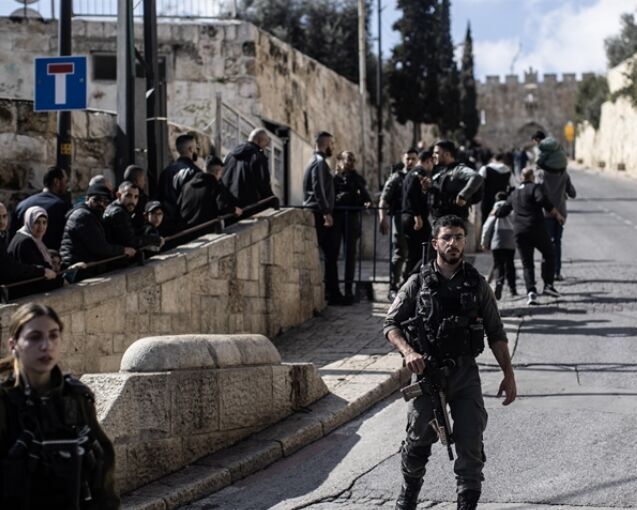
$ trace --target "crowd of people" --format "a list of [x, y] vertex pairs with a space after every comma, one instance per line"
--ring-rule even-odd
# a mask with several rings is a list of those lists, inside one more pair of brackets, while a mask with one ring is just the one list
[[279, 207], [271, 187], [267, 156], [264, 152], [270, 141], [266, 129], [258, 128], [250, 133], [248, 140], [233, 150], [224, 161], [212, 154], [206, 159], [202, 169], [197, 165], [199, 150], [196, 138], [189, 134], [179, 136], [176, 141], [177, 160], [161, 172], [156, 193], [150, 197], [146, 194], [146, 171], [135, 164], [126, 168], [121, 182], [115, 190], [110, 181], [101, 174], [92, 178], [84, 195], [73, 204], [68, 193], [68, 176], [62, 168], [51, 167], [44, 174], [42, 191], [26, 198], [17, 204], [11, 214], [5, 205], [0, 202], [0, 284], [21, 283], [12, 294], [16, 296], [44, 291], [126, 264], [138, 257], [145, 257], [208, 232], [217, 232], [223, 227], [220, 218], [228, 222], [247, 214], [246, 207], [251, 206], [251, 215], [268, 207]]

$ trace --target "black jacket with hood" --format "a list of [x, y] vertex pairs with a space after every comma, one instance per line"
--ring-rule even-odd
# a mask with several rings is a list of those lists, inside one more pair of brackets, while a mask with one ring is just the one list
[[223, 185], [236, 197], [238, 207], [243, 208], [274, 195], [271, 186], [270, 174], [268, 167], [268, 160], [263, 151], [258, 145], [252, 142], [246, 142], [236, 147], [226, 156], [222, 178]]

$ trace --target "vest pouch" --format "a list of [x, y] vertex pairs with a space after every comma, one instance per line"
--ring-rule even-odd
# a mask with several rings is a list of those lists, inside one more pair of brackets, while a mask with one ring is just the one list
[[471, 355], [475, 357], [479, 356], [483, 352], [485, 347], [484, 338], [485, 335], [483, 322], [482, 319], [476, 319], [476, 322], [469, 325], [469, 333], [471, 348]]
[[43, 493], [50, 495], [54, 494], [60, 502], [64, 502], [63, 508], [80, 509], [80, 497], [82, 492], [82, 463], [84, 450], [79, 444], [78, 440], [66, 440], [49, 440], [41, 442], [42, 448], [40, 454], [40, 472], [38, 477], [42, 488], [49, 486]]
[[439, 328], [438, 341], [440, 354], [445, 358], [455, 358], [472, 354], [468, 320], [467, 318], [458, 316], [453, 316], [444, 318]]

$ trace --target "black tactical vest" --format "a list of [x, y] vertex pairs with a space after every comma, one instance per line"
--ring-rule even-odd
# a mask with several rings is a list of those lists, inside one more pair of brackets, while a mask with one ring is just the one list
[[484, 331], [480, 314], [479, 295], [480, 273], [469, 263], [464, 262], [460, 270], [464, 274], [453, 279], [451, 283], [443, 283], [440, 276], [433, 267], [434, 261], [422, 266], [420, 277], [421, 282], [417, 305], [417, 315], [423, 321], [434, 355], [442, 359], [478, 355], [484, 350]]
[[5, 445], [1, 447], [8, 452], [2, 460], [0, 487], [2, 496], [0, 507], [4, 510], [41, 509], [78, 510], [92, 507], [91, 492], [102, 488], [104, 453], [100, 444], [88, 425], [90, 421], [90, 408], [93, 404], [92, 392], [78, 380], [66, 375], [64, 379], [63, 392], [50, 397], [33, 395], [29, 390], [6, 384], [0, 389], [0, 398], [5, 399], [8, 432]]

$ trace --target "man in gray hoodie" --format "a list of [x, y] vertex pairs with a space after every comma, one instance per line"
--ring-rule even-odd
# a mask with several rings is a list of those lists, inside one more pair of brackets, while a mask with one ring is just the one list
[[[576, 192], [566, 168], [567, 164], [567, 156], [560, 144], [552, 137], [546, 137], [543, 132], [539, 131], [533, 135], [533, 141], [537, 144], [540, 152], [537, 162], [538, 169], [537, 182], [542, 185], [543, 190], [550, 201], [563, 217], [565, 221], [567, 216], [566, 198], [576, 198]], [[563, 225], [554, 217], [544, 210], [545, 224], [555, 250], [555, 280], [559, 281], [563, 279], [561, 272], [561, 242], [563, 231]]]

